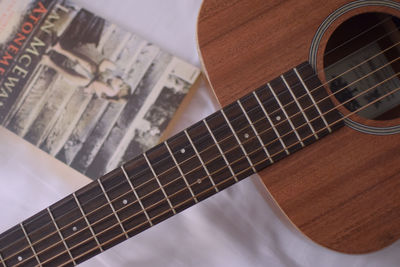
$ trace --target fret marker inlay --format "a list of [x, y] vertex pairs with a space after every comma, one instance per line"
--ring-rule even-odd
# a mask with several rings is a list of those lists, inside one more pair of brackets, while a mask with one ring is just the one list
[[97, 180], [100, 187], [103, 192], [104, 195], [112, 211], [120, 226], [126, 238], [128, 239], [129, 237], [118, 215], [112, 204], [112, 203], [103, 185], [100, 179]]
[[122, 202], [125, 206], [128, 202], [125, 198]]
[[279, 121], [281, 120], [281, 116], [277, 115], [279, 116], [276, 116], [276, 120]]
[[85, 214], [77, 197], [76, 196], [75, 192], [71, 195], [73, 196], [76, 203], [85, 221], [88, 226], [90, 231], [100, 250], [102, 252], [104, 251], [100, 244], [100, 243], [96, 235]]
[[193, 199], [194, 199], [195, 203], [198, 203], [198, 199], [196, 197], [189, 184], [189, 183], [186, 178], [184, 173], [172, 152], [167, 142], [164, 142], [165, 145], [173, 160], [181, 176], [184, 181], [186, 186], [191, 194]]
[[234, 129], [225, 113], [223, 109], [220, 110], [220, 111], [232, 132], [239, 145], [239, 146], [244, 154], [247, 160], [251, 167], [255, 174], [257, 172], [246, 151], [243, 146]]
[[188, 130], [184, 130], [184, 132], [188, 140], [193, 148], [196, 155], [204, 168], [205, 171], [208, 177], [216, 192], [219, 192], [219, 190], [216, 185], [211, 176], [208, 169], [203, 160], [200, 156], [197, 149], [194, 144], [192, 140], [187, 131]]
[[[65, 247], [71, 259], [73, 264], [76, 265], [76, 263], [73, 256], [72, 255], [66, 242], [61, 232], [49, 207], [48, 206], [47, 211], [48, 213], [51, 218], [52, 221]], [[74, 233], [76, 231], [75, 229]]]
[[[39, 265], [39, 266], [43, 266], [42, 265], [36, 252], [35, 248], [34, 248], [30, 239], [26, 231], [24, 225], [23, 227], [23, 223], [20, 223], [20, 226], [23, 232], [30, 247]], [[22, 261], [22, 257], [20, 256], [17, 258], [21, 258], [21, 262]]]
[[125, 169], [122, 164], [122, 166], [120, 167], [124, 174], [124, 175], [128, 182], [139, 204], [145, 215], [148, 222], [149, 222], [150, 226], [153, 226], [153, 224], [143, 204], [134, 187]]
[[20, 263], [23, 259], [21, 256], [18, 256], [17, 259]]
[[254, 90], [253, 92], [253, 96], [254, 95], [259, 105], [263, 111], [263, 112], [271, 126], [275, 134], [278, 138], [287, 155], [291, 154], [290, 153], [287, 148], [280, 135], [276, 128], [267, 112], [257, 94]]
[[[269, 82], [267, 85], [270, 90], [270, 91], [273, 95], [280, 108], [284, 114], [288, 122], [297, 138], [300, 143], [302, 147], [306, 147], [305, 146], [301, 138], [292, 121], [290, 117], [287, 113], [284, 106], [279, 99], [273, 88], [271, 86]], [[281, 80], [283, 76], [281, 74]]]
[[[239, 105], [249, 124], [256, 135], [257, 138], [264, 151], [269, 159], [270, 162], [273, 163], [273, 160], [265, 144], [262, 140], [259, 134], [257, 134], [257, 131], [243, 106], [240, 100], [237, 101], [237, 102]], [[246, 132], [245, 137], [247, 140], [249, 137], [249, 136]], [[247, 134], [247, 138], [246, 136]]]
[[249, 134], [247, 133], [245, 133], [244, 136], [244, 138], [248, 139], [249, 138]]
[[182, 155], [183, 154], [186, 152], [184, 148], [183, 147], [180, 151]]

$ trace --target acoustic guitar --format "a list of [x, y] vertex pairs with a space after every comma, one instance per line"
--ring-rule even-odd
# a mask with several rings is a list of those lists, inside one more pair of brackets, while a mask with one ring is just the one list
[[322, 2], [313, 0], [294, 1], [262, 0], [204, 0], [198, 19], [198, 43], [206, 74], [223, 108], [176, 135], [17, 225], [0, 235], [0, 266], [74, 266], [141, 232], [257, 172], [265, 186], [288, 219], [305, 235], [322, 246], [345, 253], [365, 253], [375, 251], [391, 244], [400, 237], [400, 96], [399, 61], [400, 42], [399, 27], [400, 2], [385, 0], [346, 1], [340, 0]]

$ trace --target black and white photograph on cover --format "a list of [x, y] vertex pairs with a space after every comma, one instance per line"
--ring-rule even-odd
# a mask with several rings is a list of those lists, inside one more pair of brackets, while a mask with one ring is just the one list
[[63, 1], [52, 6], [43, 22], [52, 28], [47, 27], [45, 32], [39, 30], [33, 34], [43, 39], [45, 43], [40, 55], [40, 61], [31, 71], [32, 75], [24, 86], [18, 89], [21, 91], [3, 123], [8, 129], [82, 173], [91, 178], [95, 179], [126, 161], [158, 143], [162, 135], [199, 73], [198, 69], [164, 51], [157, 46], [134, 34], [130, 33], [84, 9], [78, 7], [70, 1]]

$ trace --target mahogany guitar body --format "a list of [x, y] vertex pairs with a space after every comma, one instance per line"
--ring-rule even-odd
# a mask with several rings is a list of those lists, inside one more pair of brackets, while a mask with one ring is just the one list
[[[325, 247], [345, 253], [363, 253], [375, 251], [391, 244], [400, 238], [400, 134], [377, 135], [360, 132], [349, 127], [342, 128], [312, 145], [260, 172], [259, 174], [266, 188], [282, 210], [296, 227], [309, 238]], [[204, 0], [198, 19], [198, 45], [207, 76], [220, 104], [224, 106], [255, 89], [288, 70], [309, 59], [313, 39], [319, 27], [328, 16], [351, 2], [342, 0], [325, 1], [307, 0], [298, 1], [294, 0], [235, 0]], [[399, 17], [400, 13], [395, 9], [382, 5], [368, 5], [347, 11], [333, 22], [321, 39], [315, 65], [320, 79], [324, 84], [323, 53], [330, 35], [340, 23], [357, 14], [368, 12], [384, 12]], [[373, 125], [400, 125], [399, 117], [388, 121], [371, 121]]]

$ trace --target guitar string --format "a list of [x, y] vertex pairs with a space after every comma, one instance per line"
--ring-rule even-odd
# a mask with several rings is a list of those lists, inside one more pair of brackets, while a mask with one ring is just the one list
[[[151, 195], [159, 190], [160, 189], [157, 189], [150, 192], [143, 196], [141, 196], [141, 200]], [[180, 175], [179, 177], [163, 185], [163, 187], [165, 187], [173, 183], [182, 178]], [[131, 192], [127, 192], [110, 201], [113, 203], [125, 195]], [[74, 223], [80, 219], [78, 219], [62, 227], [61, 230], [62, 230], [70, 226]], [[87, 215], [89, 215], [93, 213], [99, 209], [105, 206], [107, 206], [107, 204], [103, 204], [105, 205], [99, 207], [94, 210], [90, 211]], [[197, 169], [201, 168], [203, 166], [199, 166], [193, 170], [183, 175], [187, 175], [189, 174]], [[105, 217], [98, 221], [94, 224], [93, 225], [100, 223], [105, 219], [108, 217]], [[41, 239], [36, 241], [35, 244], [40, 242], [47, 238], [48, 237], [44, 237]], [[276, 141], [276, 139], [267, 144], [265, 144], [266, 147], [272, 143]], [[217, 158], [218, 158], [218, 156], [208, 161], [207, 163], [211, 162]], [[283, 137], [284, 137], [292, 132], [293, 131], [291, 131], [282, 136]], [[70, 236], [71, 237], [80, 233], [78, 232]], [[250, 153], [248, 154], [250, 155], [255, 152], [257, 152], [257, 150]], [[212, 175], [220, 170], [218, 170], [211, 174]], [[303, 125], [307, 125], [305, 124], [302, 125], [297, 128], [301, 128]], [[226, 153], [230, 152], [229, 151], [229, 150], [224, 152]], [[386, 80], [381, 82], [381, 83], [386, 82]], [[230, 164], [233, 164], [237, 161], [235, 161]], [[261, 135], [264, 132], [260, 132]], [[135, 202], [131, 204], [133, 204], [137, 202], [136, 200]], [[9, 257], [16, 256], [14, 255], [13, 255]], [[319, 119], [318, 117], [314, 119]], [[235, 147], [231, 149], [230, 150], [231, 150], [235, 148]], [[267, 129], [267, 131], [269, 130], [271, 129]], [[67, 214], [65, 216], [69, 214], [67, 212]], [[377, 85], [373, 86], [376, 87]], [[349, 101], [352, 99], [348, 100]], [[345, 104], [347, 103], [342, 103]], [[312, 119], [311, 122], [313, 121]], [[51, 248], [50, 246], [49, 249]]]
[[[180, 203], [171, 207], [159, 214], [153, 217], [153, 219], [160, 217], [172, 211], [172, 208], [178, 208], [182, 205], [189, 201], [193, 201], [195, 197], [199, 197], [210, 190], [212, 190], [221, 185], [229, 181], [235, 177], [230, 175], [230, 177], [218, 183], [214, 186], [212, 186], [204, 191], [197, 194], [193, 197], [191, 197]], [[361, 108], [355, 111], [348, 114], [332, 123], [329, 124], [330, 127], [338, 123], [373, 104], [389, 96], [390, 95], [399, 91], [400, 87], [399, 87], [394, 90], [369, 103]], [[109, 243], [114, 241], [118, 238], [122, 237], [126, 234], [122, 232], [116, 236], [100, 245], [101, 246], [97, 245], [84, 253], [75, 257], [69, 260], [60, 266], [65, 266], [65, 264], [69, 263], [73, 260], [76, 260], [95, 250], [99, 249], [103, 246]], [[146, 221], [126, 231], [128, 233], [135, 230], [149, 223]], [[61, 255], [65, 254], [65, 252], [52, 256], [41, 264], [45, 264]], [[118, 223], [100, 232], [95, 234], [97, 236], [113, 228], [114, 227], [118, 226]], [[75, 246], [69, 249], [73, 249], [87, 242], [89, 240], [85, 240], [75, 245]], [[264, 159], [253, 166], [258, 165], [268, 161], [268, 159]], [[290, 147], [300, 144], [300, 140], [289, 146]], [[132, 218], [137, 215], [133, 215], [121, 221], [122, 222]], [[251, 165], [250, 167], [241, 171], [240, 173], [251, 170]], [[325, 130], [329, 127], [325, 127], [317, 131], [318, 133], [323, 130]], [[313, 134], [311, 134], [303, 139], [306, 139], [313, 136]], [[274, 154], [274, 156], [279, 154], [285, 150], [281, 150], [280, 152]], [[201, 179], [205, 179], [208, 177], [204, 177]], [[40, 266], [39, 264], [35, 266]], [[37, 253], [40, 254], [41, 252]], [[20, 264], [16, 265], [19, 266]], [[333, 109], [328, 112], [333, 110]]]
[[[363, 50], [377, 42], [388, 36], [394, 32], [398, 31], [399, 28], [397, 28], [383, 35], [360, 49], [361, 50]], [[400, 43], [400, 42], [399, 42], [385, 49], [385, 50], [378, 54], [356, 65], [352, 68], [347, 71], [349, 71], [368, 61], [384, 52], [389, 50], [395, 46]], [[338, 61], [333, 64], [334, 65], [339, 63], [343, 60], [352, 55], [354, 53], [352, 53]], [[310, 79], [314, 78], [314, 76], [317, 76], [317, 72], [315, 75], [308, 77], [302, 81], [306, 82]], [[138, 186], [139, 187], [143, 185], [143, 186], [149, 182], [151, 182], [152, 179], [151, 179]], [[271, 115], [275, 113], [277, 111], [279, 111], [279, 109], [272, 112], [271, 111]], [[318, 89], [318, 87], [310, 91], [310, 93]], [[289, 105], [293, 103], [293, 100], [292, 102], [286, 104], [284, 107]], [[335, 80], [333, 79], [324, 84], [327, 84], [333, 80]], [[368, 31], [368, 30], [360, 34], [358, 35], [361, 35]], [[369, 29], [373, 28], [379, 24], [378, 22], [378, 24], [374, 26]], [[299, 97], [299, 99], [304, 96], [308, 95], [304, 95]], [[343, 75], [347, 72], [345, 72], [340, 75]], [[298, 82], [295, 86], [299, 85], [299, 83]], [[181, 162], [182, 165], [185, 162]], [[265, 102], [270, 101], [269, 99]], [[224, 141], [225, 140], [221, 140], [220, 142]], [[100, 196], [102, 195], [99, 195], [94, 198]], [[187, 159], [185, 160], [191, 160], [189, 159], [191, 158]], [[332, 51], [330, 49], [330, 51], [328, 53]], [[161, 162], [163, 159], [159, 161]], [[285, 119], [286, 120], [282, 122], [284, 122], [287, 120]], [[154, 163], [157, 164], [158, 162]], [[90, 199], [88, 202], [91, 201]], [[256, 123], [258, 122], [253, 122]]]
[[[354, 37], [352, 39], [362, 35], [367, 32], [378, 26], [391, 19], [392, 18], [388, 18], [383, 21], [376, 24], [370, 28], [361, 33]], [[394, 32], [398, 30], [398, 28], [395, 29], [385, 34], [376, 40], [367, 45], [362, 48], [363, 49], [376, 42], [384, 38]], [[336, 48], [333, 48], [333, 49], [325, 53], [325, 55], [328, 54], [333, 50]], [[344, 44], [342, 44], [338, 46], [342, 46]], [[337, 61], [335, 64], [338, 63]], [[347, 40], [346, 42], [348, 42]], [[312, 78], [311, 76], [310, 78]]]
[[[340, 48], [351, 42], [361, 36], [374, 29], [392, 19], [392, 17], [389, 17], [381, 21], [369, 28], [363, 31], [358, 34], [347, 40], [341, 44], [324, 53], [324, 56], [328, 55]], [[393, 31], [397, 31], [399, 29], [397, 28]]]
[[[375, 100], [377, 101], [373, 101], [375, 102], [381, 100], [379, 99]], [[390, 94], [395, 93], [393, 92], [395, 91], [388, 93]], [[98, 233], [95, 235], [99, 235], [102, 233]], [[385, 95], [383, 98], [386, 97]], [[337, 123], [336, 121], [334, 124]], [[307, 136], [305, 139], [308, 138]], [[207, 177], [202, 178], [204, 179]], [[39, 252], [41, 253], [44, 251]], [[256, 163], [259, 164], [261, 163]], [[137, 215], [132, 215], [135, 216]], [[359, 110], [361, 110], [360, 108]], [[365, 107], [364, 106], [364, 108], [365, 108]], [[357, 111], [356, 110], [356, 112], [357, 112]], [[311, 136], [311, 135], [310, 134], [310, 136]], [[279, 151], [279, 153], [280, 153], [280, 152]], [[129, 218], [128, 217], [128, 219], [129, 219]], [[114, 227], [114, 226], [113, 225], [113, 227]], [[111, 228], [112, 228], [112, 227], [111, 226]], [[106, 230], [107, 230], [107, 229], [106, 228]], [[131, 228], [131, 230], [132, 230], [132, 229]]]
[[[342, 75], [347, 72], [348, 72], [353, 69], [364, 63], [369, 61], [373, 58], [391, 49], [395, 46], [400, 43], [400, 42], [396, 43], [397, 44], [392, 45], [379, 53], [355, 66], [341, 74]], [[321, 99], [318, 103], [320, 103], [330, 97], [328, 96], [334, 95], [340, 92], [341, 91], [338, 91], [333, 94], [327, 96], [325, 99]], [[93, 199], [103, 195], [99, 195], [84, 203], [86, 204], [93, 200]], [[318, 87], [317, 87], [310, 91], [312, 92], [318, 89], [319, 87], [320, 89], [322, 85]], [[301, 113], [297, 113], [291, 116], [292, 119], [294, 117]], [[284, 106], [284, 107], [294, 103], [293, 101]], [[138, 187], [149, 182], [151, 181], [146, 181], [146, 182], [138, 186]], [[309, 108], [313, 107], [312, 105], [303, 110], [307, 110]], [[307, 79], [310, 79], [316, 76], [316, 74], [311, 77]], [[272, 114], [279, 110], [279, 109], [272, 112], [270, 113]], [[343, 90], [351, 84], [350, 84], [345, 87], [340, 90]], [[299, 128], [300, 128], [304, 125], [306, 125], [308, 124], [303, 124], [303, 125], [298, 127]], [[186, 161], [196, 156], [194, 156], [190, 158], [185, 160]], [[214, 160], [215, 158], [207, 162], [208, 163]], [[162, 161], [163, 159], [155, 163], [156, 164]], [[281, 123], [285, 122], [287, 119], [280, 122]], [[387, 65], [391, 64], [393, 62], [389, 62]], [[302, 96], [297, 99], [299, 99], [304, 96], [307, 96], [305, 95]], [[339, 77], [335, 77], [335, 78], [331, 80], [331, 81], [337, 78]], [[270, 128], [266, 131], [271, 130], [271, 128]], [[330, 82], [329, 80], [328, 82], [324, 84], [326, 84]], [[257, 123], [257, 121], [253, 123], [253, 124]], [[181, 164], [185, 163], [183, 162], [179, 163]], [[167, 172], [168, 171], [167, 169], [164, 173]], [[285, 135], [292, 133], [290, 132]], [[361, 78], [362, 80], [365, 76]], [[242, 129], [238, 131], [241, 132], [239, 131], [244, 130]], [[118, 183], [115, 187], [119, 185]], [[378, 70], [374, 70], [374, 72], [376, 71]], [[251, 138], [251, 139], [255, 137], [255, 136]], [[162, 173], [158, 175], [162, 175]], [[380, 67], [383, 68], [384, 66]], [[223, 140], [219, 141], [222, 142]], [[275, 139], [273, 142], [276, 141]], [[205, 150], [201, 151], [204, 152]], [[70, 212], [73, 211], [72, 209]], [[43, 227], [46, 226], [45, 224]], [[72, 221], [71, 225], [73, 223]], [[191, 146], [186, 146], [189, 147]], [[173, 182], [172, 180], [171, 183]], [[109, 189], [110, 190], [113, 188]], [[34, 232], [30, 233], [31, 234]], [[39, 242], [41, 241], [36, 241]]]
[[[384, 38], [397, 30], [397, 27], [396, 29], [386, 34], [374, 41], [367, 45], [362, 48], [363, 49], [376, 42]], [[382, 23], [378, 23], [378, 24], [370, 28], [369, 30], [375, 27], [379, 24], [380, 24]], [[362, 33], [360, 34], [358, 35], [360, 35], [364, 34]], [[368, 30], [364, 32], [364, 33], [368, 31]], [[366, 60], [368, 61], [371, 59]], [[286, 104], [288, 105], [291, 103]], [[331, 52], [330, 50], [329, 52]], [[356, 65], [355, 67], [357, 67]], [[312, 78], [311, 76], [310, 78]]]
[[[354, 96], [354, 98], [356, 98], [372, 89], [380, 84], [381, 84], [387, 81], [383, 81], [379, 83], [358, 95]], [[102, 233], [107, 231], [115, 226], [119, 225], [117, 224], [113, 226], [106, 229], [101, 232], [94, 234], [97, 236], [102, 234]], [[37, 253], [41, 254], [60, 242], [62, 241], [58, 241], [58, 242], [47, 248]], [[152, 207], [157, 205], [165, 201], [163, 200], [159, 201], [146, 208], [147, 209], [152, 208]], [[137, 215], [142, 213], [144, 211], [141, 211], [137, 213], [132, 215], [128, 218], [122, 221], [123, 222], [128, 219], [137, 216]], [[172, 197], [181, 192], [187, 188], [184, 188], [180, 190], [169, 196]], [[335, 107], [330, 110], [325, 112], [323, 115], [324, 115], [336, 109], [335, 108]], [[72, 247], [68, 249], [73, 249], [81, 244], [83, 242], [81, 242], [73, 247]], [[278, 152], [271, 156], [272, 157], [279, 154], [280, 153], [284, 151], [282, 150]], [[253, 150], [250, 154], [254, 153], [258, 150], [262, 149], [262, 147], [254, 151]], [[116, 211], [117, 212], [118, 212], [126, 208], [126, 206]], [[105, 218], [109, 217], [113, 215], [113, 213], [108, 214]], [[98, 221], [93, 224], [94, 225], [102, 221], [103, 221], [103, 217], [102, 220]], [[305, 140], [310, 137], [312, 137], [312, 135], [309, 136], [304, 138], [303, 140]], [[201, 180], [208, 178], [208, 176], [206, 176], [201, 178]], [[72, 237], [73, 235], [71, 235], [64, 240], [66, 240]], [[88, 227], [84, 227], [81, 231], [85, 230]], [[327, 127], [319, 130], [319, 131], [327, 129]], [[197, 183], [193, 183], [189, 186], [193, 186]], [[351, 101], [353, 99], [348, 99], [347, 102]], [[395, 92], [393, 91], [389, 93], [389, 95]], [[135, 203], [136, 202], [132, 202], [129, 206]], [[336, 124], [339, 120], [335, 122], [332, 124]], [[358, 112], [360, 109], [356, 111], [352, 113]], [[260, 164], [260, 162], [259, 161], [256, 165]], [[222, 167], [220, 170], [224, 168], [227, 166]], [[213, 173], [213, 174], [219, 171], [219, 170], [218, 170]], [[112, 202], [116, 201], [115, 200], [115, 199], [111, 201]], [[398, 73], [394, 75], [393, 76], [393, 77], [397, 75]], [[340, 104], [343, 105], [347, 103], [345, 103]], [[388, 78], [387, 80], [391, 79], [392, 78]], [[372, 103], [371, 101], [368, 106]], [[375, 102], [379, 100], [379, 99], [375, 101], [373, 102]], [[366, 107], [365, 105], [362, 109]], [[74, 235], [75, 235], [79, 233], [75, 233]], [[88, 240], [84, 240], [86, 241], [82, 241], [85, 242]], [[155, 190], [158, 191], [159, 189]], [[25, 248], [29, 248], [29, 245], [28, 247]], [[298, 141], [301, 142], [301, 140]], [[384, 98], [387, 96], [383, 97]], [[295, 143], [296, 144], [299, 142]], [[264, 145], [267, 146], [269, 145]], [[181, 178], [183, 177], [178, 177]]]

